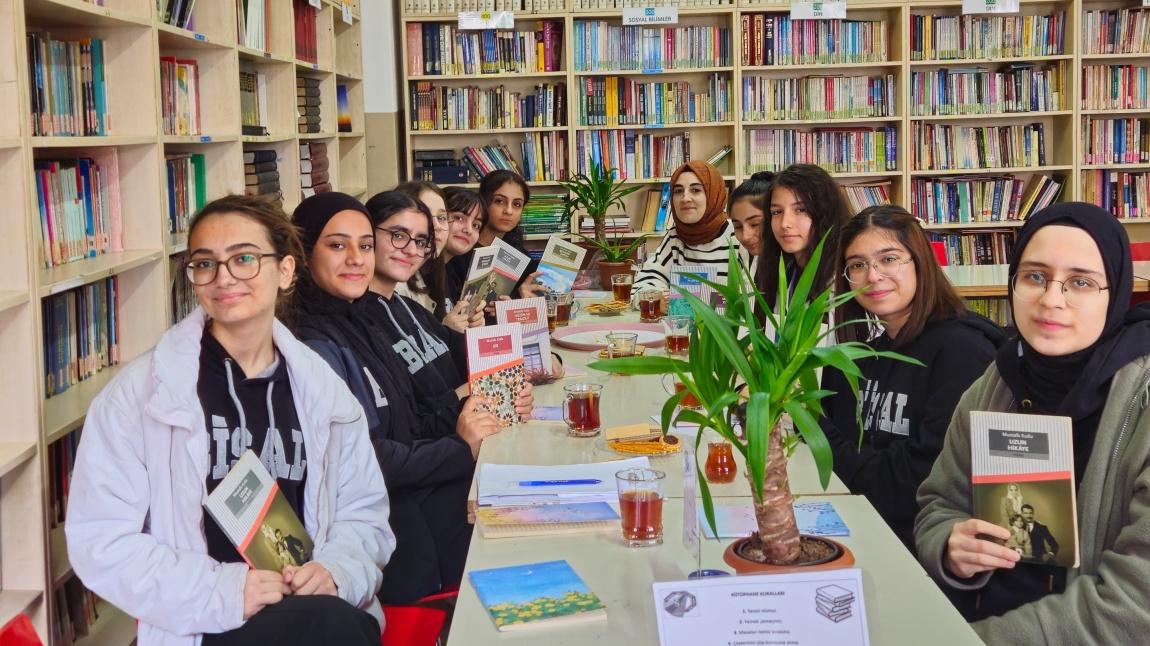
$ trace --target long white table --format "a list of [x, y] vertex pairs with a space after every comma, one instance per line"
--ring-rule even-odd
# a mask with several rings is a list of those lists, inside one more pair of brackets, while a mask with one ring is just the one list
[[[465, 575], [450, 631], [449, 646], [484, 646], [490, 644], [546, 644], [550, 646], [582, 646], [593, 644], [616, 646], [655, 646], [658, 642], [651, 586], [653, 582], [680, 580], [696, 568], [696, 558], [681, 543], [683, 516], [682, 499], [667, 499], [664, 504], [664, 545], [635, 549], [624, 546], [619, 529], [599, 534], [545, 536], [484, 540], [476, 530], [471, 543], [466, 570], [471, 571], [552, 560], [566, 559], [589, 587], [607, 606], [607, 620], [589, 624], [499, 633]], [[857, 566], [863, 570], [864, 595], [871, 643], [877, 646], [923, 644], [938, 646], [981, 644], [980, 640], [865, 499], [859, 496], [824, 496], [809, 499], [830, 501], [851, 531], [851, 536], [839, 539], [853, 551]], [[702, 541], [702, 567], [730, 570], [722, 560], [722, 551], [732, 539]]]

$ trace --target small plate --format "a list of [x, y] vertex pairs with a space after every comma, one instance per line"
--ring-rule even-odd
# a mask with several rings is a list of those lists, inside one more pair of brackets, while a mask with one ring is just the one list
[[600, 323], [570, 326], [556, 330], [551, 336], [553, 342], [563, 347], [576, 350], [591, 351], [607, 347], [607, 334], [614, 332], [633, 332], [637, 334], [637, 343], [652, 348], [658, 348], [664, 346], [664, 332], [662, 326], [658, 324], [636, 323]]

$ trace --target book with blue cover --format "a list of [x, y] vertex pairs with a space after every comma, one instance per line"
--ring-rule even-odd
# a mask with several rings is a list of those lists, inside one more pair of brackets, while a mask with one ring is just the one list
[[469, 578], [481, 602], [490, 615], [499, 631], [521, 630], [541, 626], [557, 626], [601, 620], [606, 618], [605, 606], [600, 598], [586, 586], [584, 582], [565, 560], [552, 561], [475, 571], [469, 573]]
[[619, 515], [607, 502], [598, 502], [527, 505], [504, 507], [483, 507], [476, 510], [476, 522], [483, 537], [487, 539], [523, 536], [589, 533], [615, 530], [619, 527]]

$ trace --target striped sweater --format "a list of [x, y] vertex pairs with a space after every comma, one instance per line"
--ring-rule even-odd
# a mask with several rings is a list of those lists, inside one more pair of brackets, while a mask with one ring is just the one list
[[678, 236], [675, 227], [669, 228], [656, 250], [637, 273], [632, 292], [632, 302], [637, 302], [639, 294], [645, 289], [656, 289], [664, 291], [669, 289], [671, 267], [680, 265], [695, 264], [715, 266], [717, 274], [716, 282], [725, 283], [727, 275], [729, 244], [733, 242], [736, 249], [740, 248], [733, 234], [733, 227], [728, 220], [714, 239], [704, 244], [696, 246], [689, 246]]

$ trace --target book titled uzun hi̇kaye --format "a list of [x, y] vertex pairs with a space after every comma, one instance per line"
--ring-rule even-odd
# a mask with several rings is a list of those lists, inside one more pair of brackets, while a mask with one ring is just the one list
[[1004, 545], [1018, 552], [1022, 562], [1040, 563], [1076, 568], [1079, 563], [1079, 550], [1071, 418], [1067, 417], [976, 411], [970, 414], [973, 516], [1004, 527], [1011, 532]]
[[482, 397], [486, 402], [485, 407], [506, 425], [514, 423], [518, 417], [514, 407], [515, 401], [527, 381], [524, 366], [523, 339], [522, 326], [518, 323], [505, 324], [475, 328], [468, 328], [466, 332], [467, 358], [471, 395]]
[[483, 606], [491, 616], [499, 631], [523, 630], [536, 627], [567, 625], [605, 619], [606, 611], [602, 601], [584, 582], [565, 560], [552, 561], [469, 572], [469, 577]]
[[524, 369], [529, 373], [553, 374], [547, 315], [546, 299], [542, 297], [495, 301], [496, 322], [500, 324], [519, 323], [522, 327], [523, 341]]

